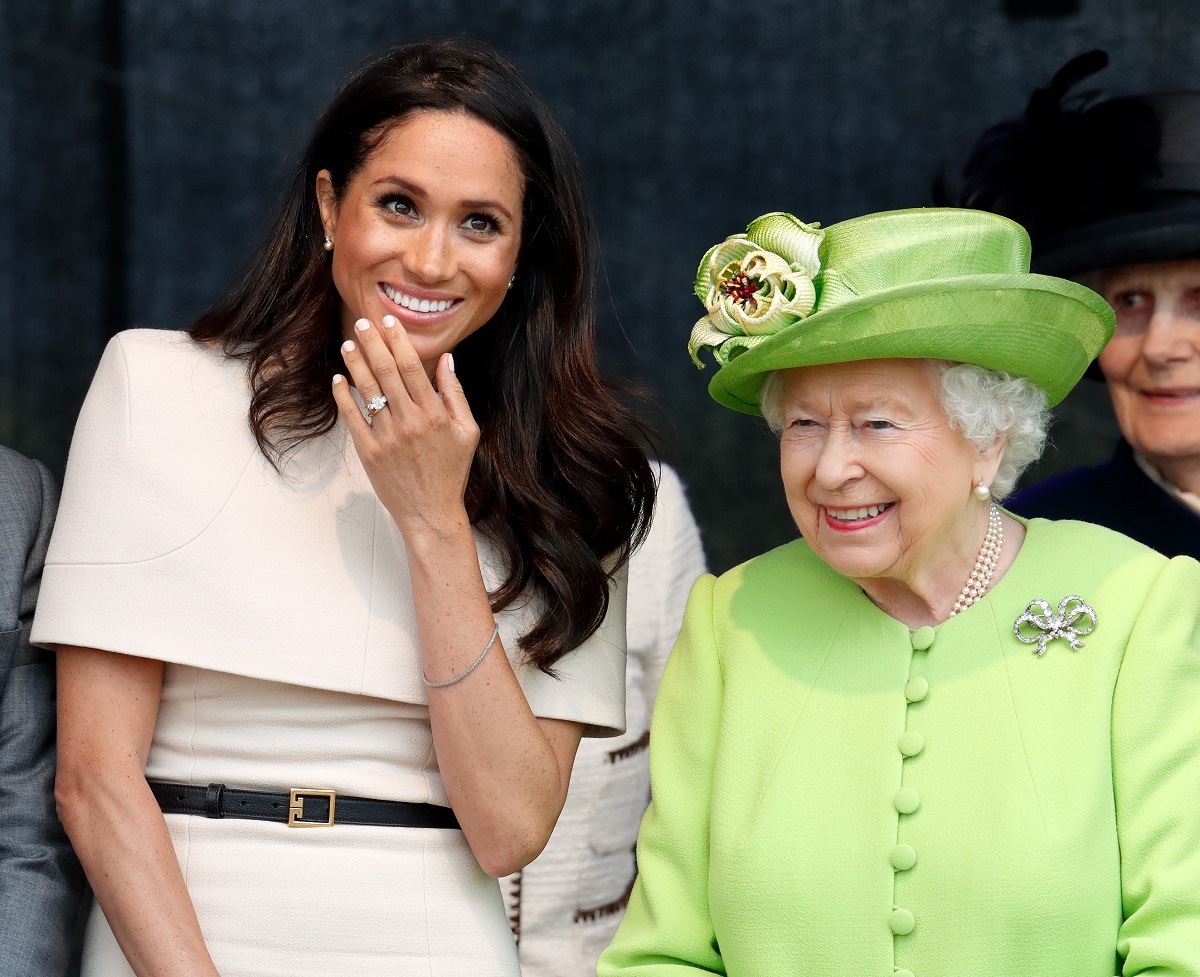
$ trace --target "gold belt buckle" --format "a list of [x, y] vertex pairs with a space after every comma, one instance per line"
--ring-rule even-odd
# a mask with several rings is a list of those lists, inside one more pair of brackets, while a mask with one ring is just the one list
[[[289, 798], [288, 826], [312, 828], [333, 826], [335, 822], [336, 791], [321, 789], [307, 789], [291, 788]], [[322, 821], [308, 821], [302, 820], [304, 813], [304, 797], [323, 798], [328, 800], [329, 806], [327, 819]]]

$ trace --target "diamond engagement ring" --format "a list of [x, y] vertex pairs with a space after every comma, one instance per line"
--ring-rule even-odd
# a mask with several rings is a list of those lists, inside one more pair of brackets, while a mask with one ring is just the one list
[[384, 409], [387, 405], [388, 401], [385, 395], [379, 394], [372, 398], [365, 406], [368, 419], [372, 419], [375, 415]]

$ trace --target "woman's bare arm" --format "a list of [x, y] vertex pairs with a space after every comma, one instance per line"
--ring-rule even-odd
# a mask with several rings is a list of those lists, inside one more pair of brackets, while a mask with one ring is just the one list
[[[344, 382], [335, 382], [334, 395], [374, 489], [403, 534], [407, 551], [425, 674], [431, 682], [444, 682], [463, 672], [475, 661], [493, 633], [494, 622], [464, 501], [465, 487], [479, 433], [453, 369], [451, 356], [443, 354], [437, 369], [438, 394], [401, 326], [387, 317], [383, 329], [368, 325], [342, 353], [356, 385], [366, 400], [382, 390], [390, 403], [368, 426]], [[502, 877], [521, 868], [543, 850], [562, 808], [581, 731], [579, 723], [538, 719], [533, 715], [498, 639], [486, 658], [460, 683], [428, 690], [430, 717], [439, 769], [449, 797], [477, 860], [487, 873]]]
[[[534, 718], [499, 640], [477, 668], [459, 683], [427, 690], [434, 744], [444, 785], [478, 861], [487, 873], [501, 877], [523, 868], [543, 850], [562, 809], [581, 732], [579, 723]], [[447, 681], [471, 666], [492, 634], [493, 621], [468, 524], [464, 533], [461, 527], [447, 527], [444, 536], [416, 540], [407, 548], [426, 672], [431, 681]], [[464, 559], [468, 548], [472, 561], [469, 567]]]
[[218, 973], [208, 953], [162, 814], [145, 780], [146, 762], [159, 708], [163, 674], [163, 663], [83, 647], [58, 647], [58, 768], [55, 791], [59, 814], [108, 922], [137, 977], [214, 977]]

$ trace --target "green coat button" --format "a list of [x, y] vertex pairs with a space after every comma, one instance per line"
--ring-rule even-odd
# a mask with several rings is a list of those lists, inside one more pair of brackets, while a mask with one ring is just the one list
[[906, 787], [899, 790], [895, 796], [894, 800], [894, 804], [897, 811], [902, 814], [910, 814], [915, 812], [919, 808], [920, 802], [919, 794], [914, 788]]
[[916, 857], [916, 853], [912, 846], [902, 843], [896, 845], [892, 850], [889, 856], [890, 862], [897, 871], [906, 871], [910, 869], [915, 865]]
[[930, 648], [934, 642], [936, 633], [932, 627], [928, 626], [924, 626], [916, 630], [912, 636], [911, 641], [913, 649], [920, 651], [924, 651]]
[[904, 690], [907, 701], [911, 703], [915, 703], [923, 701], [928, 694], [929, 688], [929, 683], [924, 677], [918, 677], [910, 680], [906, 685]]
[[908, 730], [901, 734], [898, 741], [898, 747], [901, 753], [906, 757], [913, 757], [921, 753], [924, 748], [925, 742], [923, 736], [919, 732], [912, 730]]
[[890, 927], [893, 933], [897, 935], [907, 935], [913, 931], [915, 924], [915, 920], [913, 915], [909, 910], [901, 908], [895, 908], [891, 914], [889, 922]]

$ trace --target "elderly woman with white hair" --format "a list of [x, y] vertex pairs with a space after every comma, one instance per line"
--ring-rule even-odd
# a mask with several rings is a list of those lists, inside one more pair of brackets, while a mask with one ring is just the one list
[[739, 411], [764, 414], [779, 433], [783, 488], [802, 538], [696, 585], [662, 681], [651, 736], [652, 801], [638, 841], [639, 875], [626, 917], [598, 967], [599, 977], [816, 974], [855, 977], [1200, 974], [1200, 565], [1188, 557], [1169, 559], [1110, 530], [1081, 523], [1018, 519], [996, 505], [1042, 448], [1049, 408], [1063, 398], [1113, 331], [1113, 313], [1101, 298], [1077, 283], [1029, 274], [1029, 238], [1009, 220], [968, 210], [919, 210], [870, 215], [820, 230], [784, 214], [769, 214], [706, 254], [696, 286], [710, 313], [694, 329], [691, 347], [714, 346], [721, 367], [709, 386], [714, 399]]
[[1121, 438], [1111, 458], [1103, 463], [1067, 471], [1023, 490], [1010, 504], [1021, 515], [1091, 521], [1130, 536], [1168, 556], [1187, 555], [1200, 559], [1200, 90], [1162, 92], [1111, 98], [1100, 98], [1088, 79], [1109, 63], [1103, 50], [1073, 57], [1044, 88], [1035, 90], [1023, 115], [988, 128], [975, 145], [954, 198], [960, 205], [1001, 213], [1027, 226], [1033, 243], [1032, 266], [1042, 272], [1078, 279], [1098, 291], [1114, 309], [1117, 328], [1088, 375], [1106, 382]]

